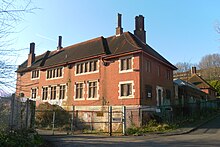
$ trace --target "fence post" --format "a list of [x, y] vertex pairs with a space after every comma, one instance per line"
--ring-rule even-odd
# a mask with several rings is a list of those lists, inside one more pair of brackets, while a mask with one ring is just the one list
[[10, 126], [10, 130], [14, 129], [13, 128], [14, 120], [14, 110], [15, 98], [15, 94], [12, 94], [11, 105], [11, 117]]
[[55, 111], [53, 111], [53, 115], [52, 128], [52, 135], [54, 135], [54, 131], [55, 121]]
[[122, 112], [123, 118], [122, 117], [123, 129], [123, 135], [126, 135], [126, 106], [123, 106]]
[[112, 106], [109, 106], [109, 113], [108, 111], [109, 117], [109, 136], [112, 136]]
[[29, 107], [29, 98], [27, 98], [26, 103], [26, 115], [25, 119], [26, 125], [26, 129], [28, 129], [28, 121]]
[[72, 110], [71, 123], [71, 134], [73, 130], [74, 115], [75, 109], [75, 105], [74, 107], [73, 105]]
[[75, 122], [75, 126], [77, 129], [78, 125], [78, 110], [76, 110]]

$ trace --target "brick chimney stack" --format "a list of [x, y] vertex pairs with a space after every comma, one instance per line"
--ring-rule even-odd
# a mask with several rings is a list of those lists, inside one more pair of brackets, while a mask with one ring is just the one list
[[121, 23], [122, 25], [121, 20], [121, 16], [123, 15], [118, 13], [118, 25], [116, 29], [116, 36], [119, 36], [123, 33], [123, 29]]
[[32, 64], [35, 60], [35, 43], [33, 42], [31, 43], [30, 44], [30, 51], [28, 55], [28, 64], [27, 65], [28, 67], [32, 65]]
[[192, 67], [191, 72], [191, 74], [196, 74], [196, 67]]
[[141, 15], [137, 16], [135, 18], [135, 28], [134, 33], [142, 42], [146, 43], [146, 31], [144, 29], [144, 17]]
[[59, 36], [58, 39], [58, 43], [57, 50], [59, 50], [63, 48], [62, 45], [62, 36]]

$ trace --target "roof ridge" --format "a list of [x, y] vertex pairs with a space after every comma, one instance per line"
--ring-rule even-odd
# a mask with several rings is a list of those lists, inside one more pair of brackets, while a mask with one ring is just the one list
[[80, 46], [78, 45], [83, 45], [87, 43], [89, 43], [95, 41], [101, 40], [103, 36], [99, 36], [101, 37], [98, 37], [88, 40], [74, 44], [63, 48], [63, 50], [69, 49], [73, 47]]
[[[133, 46], [139, 49], [141, 49], [141, 47], [140, 46], [138, 46], [138, 44], [136, 42], [133, 37], [130, 36], [134, 36], [131, 32], [127, 31], [127, 32], [125, 32], [122, 34], [127, 42]], [[133, 40], [133, 43], [130, 42], [126, 36], [126, 34], [128, 34], [129, 38]], [[134, 44], [133, 44], [134, 43]]]

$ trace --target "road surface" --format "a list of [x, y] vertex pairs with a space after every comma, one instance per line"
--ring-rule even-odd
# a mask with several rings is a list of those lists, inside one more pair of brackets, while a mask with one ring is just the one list
[[214, 146], [219, 147], [220, 145], [220, 116], [217, 118], [202, 126], [195, 131], [191, 133], [182, 135], [168, 136], [153, 135], [139, 136], [118, 136], [110, 137], [106, 136], [88, 135], [80, 135], [66, 136], [62, 135], [56, 136], [46, 136], [46, 139], [52, 142], [53, 146], [62, 147], [73, 147], [77, 146], [84, 147], [82, 146], [88, 147], [92, 147], [101, 146], [105, 147], [107, 146], [118, 147], [116, 146], [123, 147], [136, 147], [143, 146], [164, 147], [175, 147], [179, 146], [196, 147], [208, 146], [206, 147]]

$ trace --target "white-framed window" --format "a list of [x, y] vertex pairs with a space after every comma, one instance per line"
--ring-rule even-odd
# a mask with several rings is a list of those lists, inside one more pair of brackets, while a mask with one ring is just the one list
[[31, 71], [31, 79], [39, 79], [40, 71], [41, 70], [35, 70]]
[[98, 99], [98, 81], [88, 81], [88, 99]]
[[65, 99], [66, 93], [66, 85], [60, 85], [59, 88], [59, 99]]
[[57, 86], [51, 86], [50, 89], [50, 100], [55, 100], [56, 98], [56, 94]]
[[49, 69], [47, 70], [47, 74], [46, 78], [49, 79], [59, 78], [63, 77], [63, 67], [59, 67], [57, 68]]
[[75, 74], [78, 75], [84, 74], [97, 73], [98, 71], [99, 65], [98, 67], [99, 63], [97, 58], [96, 60], [92, 60], [80, 63], [77, 63], [75, 66]]
[[48, 87], [43, 87], [42, 90], [42, 100], [48, 100]]
[[124, 82], [119, 82], [119, 97], [120, 99], [125, 98], [134, 98], [134, 91], [135, 93], [134, 86], [134, 82], [132, 81], [122, 81]]
[[133, 70], [133, 56], [129, 56], [125, 57], [119, 58], [119, 73], [128, 72], [134, 71]]
[[82, 82], [79, 82], [75, 83], [75, 100], [84, 100], [84, 83]]
[[32, 88], [31, 91], [31, 99], [36, 99], [37, 97], [37, 88]]

